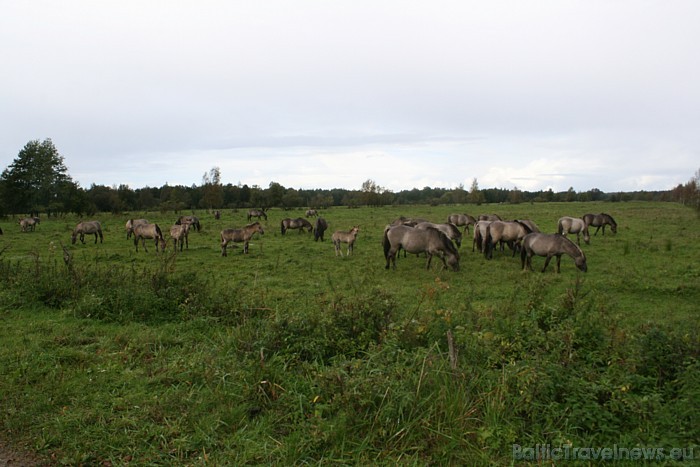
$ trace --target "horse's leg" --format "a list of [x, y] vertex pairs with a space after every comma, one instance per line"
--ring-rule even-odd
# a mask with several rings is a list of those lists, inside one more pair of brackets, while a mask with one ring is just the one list
[[560, 254], [558, 254], [556, 255], [557, 259], [557, 273], [560, 273], [560, 267], [561, 257], [562, 255]]
[[551, 255], [547, 255], [544, 266], [542, 270], [542, 273], [544, 273], [552, 257]]
[[244, 242], [244, 248], [243, 252], [244, 254], [248, 254], [249, 242], [250, 241], [246, 240]]
[[432, 259], [433, 254], [431, 252], [427, 251], [425, 252], [427, 257], [426, 269], [429, 269]]
[[227, 245], [228, 241], [226, 240], [222, 240], [221, 247], [221, 256], [226, 257], [227, 255]]

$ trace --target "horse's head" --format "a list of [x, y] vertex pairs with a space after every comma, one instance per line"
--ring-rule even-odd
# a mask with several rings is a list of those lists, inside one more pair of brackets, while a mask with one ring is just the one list
[[577, 268], [583, 272], [587, 272], [587, 264], [586, 259], [584, 254], [582, 254], [573, 259]]
[[74, 229], [71, 236], [71, 244], [75, 244], [78, 234], [77, 229]]

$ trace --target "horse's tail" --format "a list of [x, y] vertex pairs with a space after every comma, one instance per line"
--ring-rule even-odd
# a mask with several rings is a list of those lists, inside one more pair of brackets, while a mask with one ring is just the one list
[[158, 225], [159, 224], [155, 224], [155, 229], [158, 236], [158, 239], [159, 237], [162, 241], [164, 238], [161, 229]]
[[560, 219], [558, 220], [557, 229], [557, 233], [562, 234], [563, 234], [564, 226], [563, 228], [563, 223], [562, 219]]
[[391, 246], [390, 242], [388, 238], [388, 231], [390, 230], [390, 226], [386, 226], [384, 230], [384, 234], [382, 240], [383, 249], [384, 253], [385, 259], [388, 259], [388, 255], [391, 248]]
[[491, 251], [492, 247], [491, 242], [492, 244], [492, 238], [490, 226], [489, 224], [486, 228], [486, 234], [484, 238], [483, 239], [482, 246], [485, 258], [490, 260]]
[[285, 223], [283, 220], [281, 223], [281, 233], [283, 236], [286, 232]]

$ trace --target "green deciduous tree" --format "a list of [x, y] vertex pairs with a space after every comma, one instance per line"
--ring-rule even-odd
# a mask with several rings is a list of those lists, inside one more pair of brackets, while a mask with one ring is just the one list
[[74, 209], [76, 207], [67, 205], [70, 200], [74, 199], [77, 186], [68, 175], [64, 160], [50, 139], [46, 139], [42, 142], [35, 140], [28, 142], [19, 153], [17, 158], [3, 171], [0, 177], [0, 197], [5, 205], [5, 209], [11, 213], [34, 213], [45, 212], [49, 215]]

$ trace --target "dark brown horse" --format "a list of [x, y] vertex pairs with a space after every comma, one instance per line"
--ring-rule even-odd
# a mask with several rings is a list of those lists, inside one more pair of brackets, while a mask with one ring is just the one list
[[319, 240], [324, 241], [324, 233], [328, 228], [328, 224], [326, 220], [319, 216], [316, 220], [314, 230], [314, 237], [315, 241]]
[[434, 228], [418, 229], [405, 225], [387, 226], [384, 231], [383, 246], [387, 270], [392, 263], [395, 270], [397, 252], [402, 248], [411, 254], [426, 253], [427, 257], [426, 270], [430, 267], [431, 260], [434, 255], [438, 256], [442, 261], [445, 268], [449, 266], [455, 271], [459, 271], [459, 253], [450, 239], [442, 232]]
[[303, 218], [297, 218], [295, 219], [287, 218], [281, 221], [281, 234], [284, 235], [288, 229], [299, 229], [299, 233], [303, 232], [305, 229], [309, 232], [313, 231], [313, 227], [311, 223], [307, 220]]
[[585, 214], [583, 217], [587, 230], [589, 226], [597, 227], [597, 228], [594, 234], [595, 236], [602, 227], [603, 231], [603, 235], [605, 235], [605, 228], [608, 224], [612, 232], [615, 233], [617, 232], [617, 224], [611, 215], [604, 213], [599, 214]]
[[265, 234], [260, 222], [255, 222], [240, 229], [225, 229], [220, 232], [221, 246], [221, 256], [227, 256], [227, 247], [228, 243], [233, 242], [237, 243], [242, 242], [244, 243], [244, 248], [243, 253], [247, 255], [249, 248], [249, 241], [255, 233]]
[[583, 272], [587, 272], [587, 267], [585, 255], [580, 247], [567, 238], [560, 234], [529, 233], [522, 239], [521, 262], [523, 270], [532, 269], [531, 259], [533, 255], [546, 257], [545, 263], [542, 271], [544, 273], [552, 257], [557, 257], [557, 262], [556, 272], [560, 274], [560, 268], [561, 256], [564, 254], [571, 256], [574, 260], [576, 267]]

